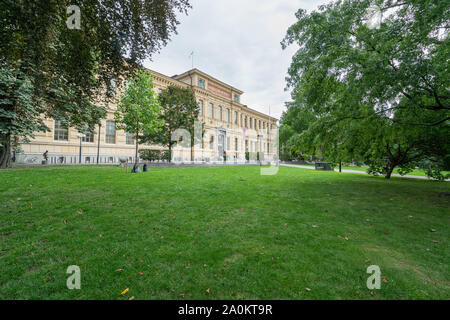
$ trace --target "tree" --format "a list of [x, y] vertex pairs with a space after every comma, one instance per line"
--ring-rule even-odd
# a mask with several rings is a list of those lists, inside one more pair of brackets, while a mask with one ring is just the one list
[[[65, 119], [70, 125], [81, 128], [87, 125], [91, 130], [105, 114], [105, 109], [92, 103], [97, 98], [103, 95], [105, 88], [110, 85], [113, 77], [119, 86], [121, 81], [133, 75], [143, 61], [166, 44], [171, 33], [176, 32], [177, 21], [175, 11], [185, 12], [190, 6], [188, 0], [150, 1], [121, 1], [79, 0], [47, 1], [5, 0], [0, 3], [0, 104], [0, 168], [10, 167], [11, 149], [33, 137], [33, 132], [49, 130], [42, 121], [43, 117], [60, 118]], [[67, 23], [72, 13], [67, 12], [69, 5], [77, 5], [80, 9], [80, 29], [75, 29]]]
[[293, 158], [304, 158], [315, 153], [306, 145], [301, 143], [301, 135], [308, 129], [309, 125], [315, 118], [312, 113], [304, 108], [298, 107], [295, 103], [291, 102], [292, 103], [286, 103], [287, 111], [283, 112], [282, 116], [280, 120], [279, 137], [283, 160], [289, 160]]
[[170, 160], [172, 157], [172, 148], [176, 141], [172, 141], [172, 134], [178, 129], [185, 129], [190, 133], [191, 141], [191, 159], [194, 139], [194, 122], [198, 119], [199, 109], [194, 93], [189, 88], [181, 88], [173, 86], [169, 86], [159, 94], [158, 98], [160, 103], [163, 108], [160, 118], [163, 123], [163, 130], [156, 134], [149, 134], [146, 138], [147, 141], [153, 143], [159, 143], [168, 147]]
[[115, 120], [117, 124], [117, 128], [123, 130], [128, 133], [133, 133], [136, 145], [135, 158], [135, 166], [137, 165], [138, 157], [138, 146], [140, 141], [146, 136], [156, 134], [161, 130], [163, 123], [160, 116], [162, 109], [156, 96], [153, 90], [154, 87], [150, 73], [143, 71], [139, 71], [134, 78], [128, 79], [128, 85], [124, 93], [121, 95], [115, 115]]
[[[292, 98], [296, 105], [316, 116], [301, 137], [303, 144], [319, 150], [331, 160], [338, 161], [345, 159], [361, 159], [373, 165], [374, 172], [383, 172], [388, 179], [396, 165], [406, 170], [421, 159], [434, 159], [435, 163], [445, 163], [443, 150], [448, 151], [448, 143], [443, 137], [448, 134], [450, 114], [449, 73], [447, 60], [448, 54], [448, 19], [450, 4], [442, 1], [388, 0], [383, 1], [373, 0], [356, 1], [344, 0], [327, 4], [308, 14], [303, 9], [297, 12], [298, 21], [289, 28], [282, 44], [283, 48], [296, 42], [300, 46], [293, 58], [288, 73], [288, 88], [292, 88]], [[368, 24], [369, 12], [374, 8], [383, 17], [379, 26], [373, 28]], [[440, 143], [440, 148], [436, 148], [436, 143]]]

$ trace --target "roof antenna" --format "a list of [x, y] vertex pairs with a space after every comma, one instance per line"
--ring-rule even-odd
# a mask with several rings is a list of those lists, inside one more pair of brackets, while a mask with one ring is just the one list
[[192, 62], [192, 70], [194, 67], [194, 51], [192, 51], [189, 56], [190, 58], [191, 56]]

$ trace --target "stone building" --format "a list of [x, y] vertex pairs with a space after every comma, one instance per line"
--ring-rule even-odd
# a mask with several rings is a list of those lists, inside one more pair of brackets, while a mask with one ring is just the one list
[[[192, 87], [200, 109], [199, 121], [204, 123], [204, 135], [201, 143], [194, 146], [193, 158], [197, 162], [208, 162], [223, 161], [223, 155], [227, 154], [227, 161], [245, 162], [245, 151], [251, 152], [250, 158], [255, 157], [256, 152], [260, 152], [260, 158], [270, 162], [277, 154], [276, 133], [277, 119], [252, 109], [240, 103], [243, 92], [197, 69], [193, 69], [181, 74], [170, 77], [151, 70], [156, 91], [160, 91], [170, 85], [182, 87]], [[48, 150], [48, 164], [72, 164], [79, 163], [79, 157], [81, 148], [81, 163], [116, 163], [127, 158], [134, 162], [135, 144], [133, 135], [116, 129], [114, 119], [115, 104], [108, 104], [106, 117], [94, 132], [82, 137], [76, 129], [71, 127], [66, 127], [59, 121], [52, 119], [45, 119], [45, 123], [52, 130], [48, 132], [37, 132], [35, 138], [28, 143], [20, 145], [23, 152], [15, 156], [17, 162], [28, 163], [41, 163], [43, 159], [43, 153]], [[191, 161], [191, 149], [178, 146], [174, 148], [172, 161]], [[167, 149], [163, 145], [140, 145], [139, 149]], [[119, 89], [114, 88], [112, 95], [119, 95]]]

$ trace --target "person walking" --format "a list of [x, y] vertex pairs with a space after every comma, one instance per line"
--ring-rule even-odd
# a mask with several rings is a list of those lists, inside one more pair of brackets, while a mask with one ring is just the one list
[[43, 164], [47, 164], [48, 160], [48, 150], [46, 150], [43, 154], [44, 160]]

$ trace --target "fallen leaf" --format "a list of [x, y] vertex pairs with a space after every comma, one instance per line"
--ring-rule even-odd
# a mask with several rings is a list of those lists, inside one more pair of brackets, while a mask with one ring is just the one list
[[345, 240], [349, 240], [348, 236], [345, 236]]
[[79, 214], [83, 214], [83, 210], [81, 209], [80, 209], [76, 212]]
[[210, 293], [210, 289], [209, 288], [205, 290], [208, 294]]
[[102, 236], [102, 234], [99, 234], [100, 239]]
[[285, 225], [286, 226], [288, 226], [287, 222]]
[[431, 229], [428, 231], [432, 232], [436, 232], [436, 230], [435, 229]]
[[129, 288], [126, 288], [125, 290], [121, 292], [121, 296], [122, 295], [126, 294], [129, 290]]
[[67, 224], [67, 220], [63, 220], [63, 223], [66, 224]]
[[118, 269], [114, 271], [117, 272], [123, 271], [123, 269], [121, 268]]
[[305, 290], [309, 292], [310, 291], [312, 290], [309, 288], [305, 288]]
[[439, 242], [436, 240], [432, 240], [432, 242], [437, 243]]
[[127, 300], [134, 300], [134, 296], [132, 296]]
[[143, 272], [139, 272], [139, 275], [143, 275]]
[[388, 282], [386, 278], [383, 276], [382, 279], [383, 282], [386, 283]]
[[319, 226], [315, 225], [312, 225], [313, 228], [317, 228]]
[[185, 294], [183, 293], [178, 295], [181, 297], [185, 297]]

